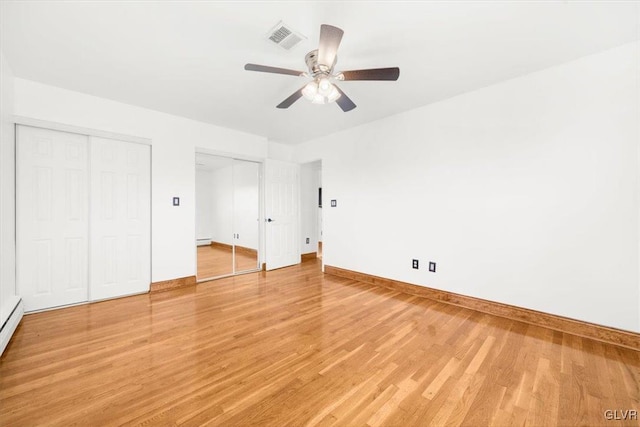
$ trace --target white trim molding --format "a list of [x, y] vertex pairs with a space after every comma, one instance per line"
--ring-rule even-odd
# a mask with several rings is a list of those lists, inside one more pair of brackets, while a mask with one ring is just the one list
[[32, 118], [28, 117], [13, 115], [12, 120], [15, 124], [66, 132], [78, 134], [105, 138], [147, 145], [152, 145], [152, 139], [129, 135], [82, 127]]

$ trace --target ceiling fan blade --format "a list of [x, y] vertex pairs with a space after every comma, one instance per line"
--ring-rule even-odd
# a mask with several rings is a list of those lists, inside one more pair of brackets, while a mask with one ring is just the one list
[[356, 104], [342, 91], [339, 87], [335, 86], [338, 91], [338, 92], [342, 95], [335, 101], [343, 111], [343, 112], [347, 112], [352, 110], [356, 108]]
[[302, 97], [302, 91], [304, 87], [302, 88], [301, 88], [276, 106], [276, 108], [283, 109], [284, 109], [288, 108], [300, 98]]
[[336, 57], [338, 48], [344, 33], [342, 29], [329, 25], [323, 24], [321, 27], [318, 51], [318, 58], [317, 60], [318, 64], [327, 66], [329, 70], [333, 67]]
[[300, 76], [305, 73], [301, 71], [292, 70], [288, 69], [267, 66], [255, 64], [249, 64], [244, 65], [244, 69], [250, 71], [254, 71], [270, 73], [282, 74], [289, 75]]
[[392, 68], [387, 68], [369, 69], [359, 70], [343, 71], [342, 73], [345, 81], [352, 80], [361, 80], [394, 81], [399, 78], [400, 71], [398, 67], [394, 67]]

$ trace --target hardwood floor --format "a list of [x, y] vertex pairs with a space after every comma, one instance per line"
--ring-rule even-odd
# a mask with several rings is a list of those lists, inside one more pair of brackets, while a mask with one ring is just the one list
[[[232, 250], [230, 246], [226, 247], [218, 245], [205, 245], [197, 247], [197, 280], [226, 275], [233, 273], [233, 263]], [[258, 269], [257, 252], [252, 253], [248, 251], [238, 250], [236, 253], [236, 271], [242, 271], [253, 270]]]
[[630, 350], [350, 280], [321, 274], [317, 259], [290, 268], [233, 277], [166, 292], [136, 296], [25, 316], [0, 362], [0, 419], [2, 425], [215, 425], [234, 426], [257, 425], [516, 425], [639, 425], [637, 420], [606, 421], [605, 410], [640, 410], [640, 353]]

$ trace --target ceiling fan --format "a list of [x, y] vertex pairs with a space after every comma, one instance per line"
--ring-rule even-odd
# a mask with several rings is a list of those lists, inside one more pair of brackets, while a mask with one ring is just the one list
[[305, 56], [305, 61], [309, 71], [305, 72], [250, 63], [245, 65], [244, 70], [308, 77], [314, 78], [310, 82], [277, 105], [277, 108], [286, 109], [303, 96], [312, 102], [318, 104], [330, 103], [335, 101], [345, 113], [353, 109], [357, 106], [340, 88], [331, 82], [331, 80], [344, 81], [364, 80], [393, 81], [397, 80], [399, 76], [399, 67], [344, 71], [335, 73], [334, 68], [337, 61], [337, 51], [344, 33], [342, 29], [329, 25], [321, 25], [320, 37], [318, 49], [310, 52]]

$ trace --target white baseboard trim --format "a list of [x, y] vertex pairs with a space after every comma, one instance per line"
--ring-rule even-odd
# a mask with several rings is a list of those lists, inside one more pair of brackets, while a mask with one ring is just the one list
[[24, 313], [24, 305], [22, 300], [20, 299], [14, 308], [6, 321], [5, 321], [0, 330], [0, 356], [3, 353], [22, 318]]

